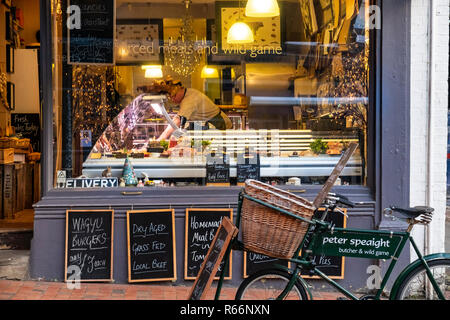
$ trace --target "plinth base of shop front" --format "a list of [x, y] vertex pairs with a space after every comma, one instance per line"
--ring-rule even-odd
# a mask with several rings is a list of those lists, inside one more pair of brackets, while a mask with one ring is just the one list
[[[185, 233], [186, 209], [197, 208], [209, 209], [214, 208], [233, 208], [233, 223], [236, 219], [239, 192], [243, 189], [239, 187], [211, 188], [199, 187], [197, 188], [168, 188], [140, 189], [141, 194], [131, 197], [122, 194], [123, 189], [112, 190], [104, 193], [101, 198], [88, 190], [76, 192], [62, 190], [58, 191], [58, 197], [51, 195], [45, 197], [35, 205], [34, 234], [31, 245], [30, 270], [31, 279], [40, 279], [50, 281], [64, 281], [66, 210], [114, 210], [113, 277], [114, 283], [128, 284], [127, 211], [136, 210], [175, 209], [175, 219], [176, 281], [157, 282], [163, 285], [178, 286], [193, 286], [193, 280], [185, 280]], [[355, 203], [365, 202], [357, 207], [348, 211], [348, 228], [375, 229], [374, 219], [375, 213], [374, 203], [367, 188], [356, 187], [346, 193]], [[337, 281], [343, 286], [353, 291], [366, 287], [367, 269], [370, 265], [374, 265], [377, 261], [353, 258], [348, 258], [345, 262], [344, 279]], [[244, 278], [244, 252], [234, 250], [232, 258], [232, 279], [224, 281], [226, 286], [238, 287]], [[291, 191], [302, 191], [302, 197], [312, 200], [322, 186], [301, 186], [298, 190], [293, 186], [288, 186]], [[317, 280], [308, 280], [318, 285], [321, 283]], [[129, 192], [135, 191], [139, 188], [130, 188]], [[341, 186], [334, 191], [339, 193]]]

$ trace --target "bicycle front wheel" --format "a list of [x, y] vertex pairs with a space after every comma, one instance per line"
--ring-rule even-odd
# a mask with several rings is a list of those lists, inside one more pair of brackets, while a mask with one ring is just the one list
[[[396, 298], [398, 300], [439, 300], [440, 298], [434, 288], [428, 276], [424, 266], [421, 265], [413, 271], [411, 273], [400, 286]], [[443, 259], [427, 262], [427, 263], [433, 276], [443, 295], [446, 300], [450, 300], [450, 259]]]
[[[284, 271], [276, 269], [261, 270], [250, 276], [243, 281], [238, 289], [235, 299], [238, 300], [276, 300], [287, 286], [292, 275]], [[308, 296], [304, 287], [301, 282], [297, 280], [291, 290], [283, 300], [308, 300]]]

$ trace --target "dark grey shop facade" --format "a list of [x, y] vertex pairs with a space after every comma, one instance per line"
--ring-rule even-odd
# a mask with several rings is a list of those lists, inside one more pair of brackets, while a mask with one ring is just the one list
[[[64, 281], [66, 210], [114, 210], [114, 252], [113, 278], [116, 283], [127, 283], [127, 260], [126, 215], [127, 210], [175, 209], [176, 254], [177, 260], [177, 285], [192, 285], [192, 281], [184, 281], [184, 235], [186, 208], [232, 208], [235, 215], [241, 187], [210, 187], [126, 188], [118, 188], [106, 190], [74, 190], [54, 188], [53, 119], [52, 54], [53, 50], [50, 7], [50, 1], [41, 0], [41, 64], [43, 130], [42, 135], [42, 200], [35, 205], [34, 234], [32, 241], [30, 264], [30, 274], [33, 279]], [[379, 229], [396, 231], [404, 227], [401, 223], [385, 218], [382, 213], [383, 209], [391, 205], [409, 207], [410, 153], [409, 125], [410, 121], [410, 32], [410, 20], [411, 0], [384, 0], [377, 3], [381, 10], [382, 28], [371, 30], [372, 54], [370, 58], [372, 67], [370, 75], [370, 103], [368, 116], [367, 153], [367, 186], [336, 186], [333, 190], [349, 197], [358, 206], [348, 211], [347, 228]], [[358, 289], [366, 287], [367, 267], [379, 263], [378, 261], [352, 258], [345, 258], [345, 278], [338, 281], [344, 286]], [[243, 252], [233, 251], [233, 279], [225, 283], [236, 287], [242, 280]], [[282, 186], [288, 190], [305, 189], [304, 197], [312, 201], [321, 187], [317, 185]], [[406, 249], [396, 269], [409, 264], [410, 258]], [[169, 281], [166, 285], [175, 285]]]

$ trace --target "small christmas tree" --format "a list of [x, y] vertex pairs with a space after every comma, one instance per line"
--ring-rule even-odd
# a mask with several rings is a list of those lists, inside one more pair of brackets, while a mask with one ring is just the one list
[[126, 160], [125, 161], [122, 175], [126, 186], [136, 186], [138, 182], [133, 168], [131, 162], [127, 156]]

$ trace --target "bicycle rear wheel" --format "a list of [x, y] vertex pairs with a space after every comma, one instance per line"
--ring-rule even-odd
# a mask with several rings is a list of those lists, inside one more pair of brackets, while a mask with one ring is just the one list
[[[287, 286], [292, 275], [284, 271], [276, 269], [269, 269], [256, 272], [243, 281], [238, 289], [235, 299], [238, 300], [276, 300], [277, 298]], [[293, 287], [287, 295], [284, 300], [308, 300], [307, 292], [301, 282], [297, 280]]]
[[[421, 265], [411, 272], [411, 273], [400, 286], [395, 299], [400, 300], [438, 300], [439, 298], [437, 293], [434, 289], [427, 275], [425, 267]], [[433, 261], [427, 262], [432, 274], [438, 285], [446, 300], [450, 300], [450, 259], [442, 259]]]

